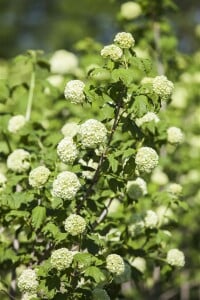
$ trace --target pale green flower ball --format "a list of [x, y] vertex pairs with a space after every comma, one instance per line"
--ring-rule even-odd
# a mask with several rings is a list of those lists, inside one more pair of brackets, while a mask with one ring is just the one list
[[167, 259], [166, 257], [168, 264], [170, 264], [171, 266], [182, 267], [185, 265], [185, 257], [183, 252], [177, 249], [170, 249], [167, 254]]
[[153, 172], [151, 177], [151, 181], [156, 184], [162, 186], [166, 185], [167, 184], [169, 180], [167, 174], [163, 172], [161, 168], [157, 167]]
[[78, 66], [78, 60], [75, 54], [72, 53], [62, 49], [54, 52], [54, 53], [50, 59], [50, 65], [51, 71], [52, 73], [61, 74], [65, 74], [74, 72]]
[[66, 137], [60, 141], [57, 147], [57, 153], [62, 162], [66, 163], [67, 164], [73, 164], [74, 160], [77, 158], [78, 154], [77, 148], [72, 138]]
[[44, 186], [44, 185], [47, 181], [50, 175], [50, 171], [47, 167], [43, 166], [40, 166], [32, 170], [29, 174], [29, 183], [32, 187], [36, 188], [40, 188]]
[[6, 186], [7, 179], [4, 174], [0, 172], [0, 193]]
[[[62, 86], [64, 79], [65, 78], [61, 75], [52, 75], [48, 77], [47, 80], [52, 86], [56, 88], [60, 88]], [[50, 90], [49, 92], [47, 88], [46, 92], [50, 94]]]
[[55, 268], [60, 271], [70, 267], [71, 263], [72, 263], [73, 259], [74, 252], [70, 251], [66, 248], [60, 248], [60, 249], [53, 251], [51, 255], [50, 262], [52, 267]]
[[157, 214], [153, 211], [151, 210], [147, 210], [145, 214], [144, 221], [146, 229], [147, 228], [148, 228], [152, 229], [157, 227], [158, 222], [158, 218]]
[[35, 298], [37, 298], [37, 294], [32, 294], [27, 293], [23, 294], [23, 295], [21, 299], [22, 300], [31, 300]]
[[67, 232], [73, 236], [79, 235], [80, 234], [84, 232], [86, 227], [86, 223], [84, 219], [80, 216], [75, 214], [71, 214], [65, 221], [64, 223], [64, 227], [66, 231]]
[[100, 145], [105, 144], [105, 143], [107, 139], [107, 130], [103, 123], [100, 122], [94, 119], [90, 119], [80, 125], [79, 132], [80, 137], [82, 146], [86, 148], [95, 148]]
[[120, 12], [121, 16], [125, 19], [130, 20], [134, 19], [140, 16], [142, 12], [141, 6], [139, 4], [132, 1], [130, 1], [123, 3], [121, 6]]
[[62, 199], [66, 200], [70, 200], [74, 197], [81, 186], [81, 185], [77, 176], [73, 173], [68, 171], [63, 171], [65, 172], [61, 172], [54, 181], [53, 184], [53, 188], [52, 192], [53, 196], [62, 198]]
[[140, 257], [136, 257], [132, 262], [131, 260], [131, 265], [137, 269], [142, 273], [144, 273], [146, 269], [146, 262], [144, 258]]
[[71, 103], [78, 104], [83, 103], [85, 99], [84, 89], [85, 85], [82, 81], [78, 80], [72, 80], [67, 83], [65, 88], [64, 93], [65, 98], [71, 102]]
[[139, 118], [137, 118], [135, 122], [136, 122], [137, 126], [139, 127], [146, 123], [152, 122], [157, 123], [160, 121], [159, 117], [153, 112], [150, 112], [146, 113], [143, 117]]
[[107, 256], [106, 261], [106, 267], [108, 270], [110, 272], [116, 275], [120, 275], [124, 272], [125, 268], [124, 261], [120, 255], [115, 254], [111, 254]]
[[137, 166], [137, 169], [141, 172], [147, 173], [151, 173], [154, 168], [158, 165], [159, 158], [158, 155], [155, 150], [149, 147], [143, 147], [138, 150], [138, 151], [135, 158], [135, 162]]
[[117, 46], [113, 44], [109, 45], [108, 45], [104, 47], [101, 51], [101, 56], [104, 58], [109, 58], [114, 61], [117, 61], [122, 57], [123, 53], [120, 47]]
[[132, 181], [128, 181], [127, 186], [127, 192], [128, 196], [132, 199], [137, 199], [147, 194], [147, 185], [145, 181], [141, 178], [139, 176], [136, 180]]
[[16, 149], [8, 156], [7, 161], [7, 165], [8, 169], [9, 169], [17, 173], [22, 173], [26, 171], [30, 168], [30, 153], [22, 149]]
[[8, 126], [8, 131], [12, 133], [15, 133], [21, 129], [25, 125], [26, 121], [25, 117], [22, 115], [18, 115], [14, 116], [9, 119]]
[[180, 128], [176, 127], [169, 127], [167, 130], [167, 141], [171, 144], [175, 145], [180, 144], [183, 142], [184, 138], [183, 132], [182, 132]]
[[78, 133], [79, 129], [79, 125], [77, 123], [73, 122], [69, 123], [66, 123], [61, 129], [61, 133], [66, 137], [72, 138]]
[[20, 291], [24, 293], [35, 293], [39, 284], [37, 278], [36, 272], [34, 270], [30, 269], [27, 269], [22, 272], [23, 273], [19, 276], [18, 280], [18, 284], [17, 282]]
[[168, 100], [172, 94], [174, 86], [174, 84], [170, 81], [168, 80], [166, 76], [162, 75], [160, 76], [156, 76], [153, 80], [153, 91], [164, 100]]
[[124, 32], [120, 32], [118, 33], [117, 33], [114, 39], [114, 42], [121, 48], [130, 48], [134, 46], [135, 45], [135, 41], [131, 33]]
[[93, 293], [93, 299], [95, 300], [99, 299], [97, 300], [110, 300], [110, 298], [105, 290], [100, 288], [96, 288], [95, 290], [94, 288], [92, 295]]
[[176, 183], [172, 183], [168, 185], [167, 190], [168, 192], [172, 194], [177, 196], [181, 195], [182, 191], [182, 189], [183, 189], [181, 185]]

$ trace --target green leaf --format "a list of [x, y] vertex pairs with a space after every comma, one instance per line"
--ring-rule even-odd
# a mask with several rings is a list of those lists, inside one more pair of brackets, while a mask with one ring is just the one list
[[111, 168], [114, 174], [115, 172], [116, 174], [118, 167], [118, 163], [119, 165], [118, 159], [117, 161], [114, 157], [114, 154], [112, 154], [108, 156], [108, 160], [110, 164]]
[[86, 277], [87, 276], [92, 277], [95, 281], [96, 282], [98, 283], [104, 281], [106, 278], [104, 274], [99, 268], [94, 266], [91, 266], [87, 268], [84, 273]]
[[32, 211], [32, 224], [35, 229], [36, 229], [40, 228], [46, 218], [46, 208], [44, 207], [39, 206], [35, 207]]
[[14, 218], [29, 218], [27, 217], [31, 214], [29, 212], [25, 211], [12, 210], [6, 215], [5, 220], [9, 222], [11, 220]]
[[122, 81], [127, 85], [128, 85], [132, 82], [133, 78], [133, 70], [127, 69], [115, 69], [112, 73], [112, 80], [115, 82], [117, 82], [121, 80]]
[[132, 106], [131, 110], [135, 115], [137, 117], [141, 117], [146, 113], [148, 112], [149, 108], [148, 99], [147, 97], [143, 95], [140, 95], [135, 97], [134, 102]]

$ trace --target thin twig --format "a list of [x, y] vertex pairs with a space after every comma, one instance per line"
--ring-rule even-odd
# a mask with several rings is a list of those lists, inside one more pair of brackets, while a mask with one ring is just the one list
[[25, 118], [27, 122], [28, 121], [30, 120], [31, 112], [32, 107], [33, 99], [35, 84], [35, 69], [33, 66], [33, 70], [31, 75], [30, 86], [28, 100], [27, 105], [26, 114]]

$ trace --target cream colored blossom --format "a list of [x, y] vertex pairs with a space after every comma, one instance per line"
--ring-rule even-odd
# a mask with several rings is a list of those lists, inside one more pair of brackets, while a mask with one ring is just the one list
[[77, 123], [73, 122], [69, 123], [66, 123], [61, 129], [61, 133], [66, 137], [72, 138], [78, 133], [79, 129], [79, 125]]
[[146, 173], [151, 173], [154, 168], [158, 165], [158, 162], [159, 158], [155, 150], [149, 147], [143, 147], [138, 150], [138, 151], [135, 158], [135, 162], [139, 171]]
[[17, 173], [21, 173], [27, 171], [30, 167], [30, 153], [26, 151], [23, 149], [16, 149], [8, 156], [7, 161], [7, 165], [8, 169], [9, 169]]
[[50, 63], [51, 71], [52, 73], [61, 74], [65, 74], [74, 72], [78, 66], [78, 60], [75, 54], [72, 53], [62, 49], [54, 52], [54, 53], [50, 59]]
[[166, 257], [168, 264], [169, 264], [173, 266], [179, 267], [183, 267], [185, 264], [185, 257], [183, 252], [177, 249], [170, 249], [167, 254], [167, 259]]
[[73, 260], [74, 252], [72, 251], [70, 251], [66, 248], [61, 248], [57, 250], [54, 250], [51, 255], [50, 262], [52, 267], [55, 268], [60, 271], [69, 268]]
[[156, 184], [162, 186], [167, 184], [169, 180], [167, 174], [163, 172], [161, 168], [158, 167], [154, 169], [151, 177], [151, 181]]
[[124, 262], [122, 257], [119, 255], [115, 254], [111, 254], [107, 256], [106, 261], [106, 268], [112, 273], [116, 275], [120, 275], [124, 272], [125, 268]]
[[109, 58], [114, 61], [117, 61], [122, 57], [123, 53], [120, 47], [117, 46], [113, 44], [105, 46], [104, 47], [101, 51], [101, 56], [104, 58]]
[[94, 119], [90, 119], [80, 125], [79, 129], [79, 133], [82, 146], [86, 148], [95, 148], [100, 145], [105, 144], [105, 143], [107, 139], [107, 130], [103, 123], [100, 122]]
[[137, 126], [139, 126], [139, 127], [146, 123], [152, 122], [157, 123], [160, 121], [159, 117], [153, 112], [150, 112], [146, 113], [143, 117], [139, 118], [137, 118], [135, 122], [136, 122]]
[[182, 188], [183, 189], [181, 185], [176, 183], [170, 183], [167, 188], [167, 191], [173, 195], [178, 196], [180, 196], [182, 192]]
[[8, 126], [8, 131], [12, 133], [15, 133], [21, 129], [25, 125], [26, 121], [25, 117], [22, 115], [18, 115], [14, 116], [9, 119]]
[[135, 41], [131, 33], [123, 32], [119, 32], [119, 34], [118, 32], [114, 38], [114, 42], [121, 48], [130, 48], [134, 46], [135, 42]]
[[47, 181], [50, 175], [50, 172], [48, 168], [44, 166], [40, 166], [32, 170], [29, 174], [29, 184], [33, 187], [37, 188], [41, 188]]
[[157, 227], [158, 222], [158, 218], [157, 214], [153, 211], [151, 210], [147, 210], [145, 214], [144, 221], [146, 229], [147, 228], [148, 228], [152, 229]]
[[158, 76], [153, 79], [153, 91], [164, 100], [168, 100], [172, 94], [174, 86], [172, 82], [168, 80], [166, 76], [162, 75], [160, 76]]
[[72, 214], [65, 220], [64, 225], [65, 231], [74, 236], [78, 235], [84, 232], [86, 227], [86, 221], [80, 216], [76, 214]]
[[85, 98], [84, 89], [85, 85], [82, 81], [78, 80], [72, 80], [68, 82], [65, 87], [64, 94], [65, 98], [71, 102], [72, 103], [76, 104], [80, 104], [84, 102]]
[[37, 276], [35, 270], [29, 269], [25, 269], [19, 277], [17, 283], [20, 291], [24, 293], [35, 293], [39, 284], [37, 278]]
[[172, 144], [176, 145], [182, 143], [184, 139], [184, 136], [180, 128], [173, 126], [175, 127], [169, 127], [167, 130], [167, 141]]
[[60, 141], [57, 147], [57, 153], [62, 162], [66, 163], [67, 164], [73, 164], [74, 160], [77, 158], [78, 154], [77, 148], [75, 143], [74, 143], [72, 138], [68, 137], [66, 137]]
[[140, 5], [139, 4], [132, 1], [127, 1], [129, 2], [126, 2], [122, 4], [120, 9], [120, 13], [123, 18], [128, 20], [132, 20], [138, 17], [142, 14], [142, 10]]

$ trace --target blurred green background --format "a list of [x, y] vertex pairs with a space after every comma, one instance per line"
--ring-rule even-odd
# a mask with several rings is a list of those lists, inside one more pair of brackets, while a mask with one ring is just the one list
[[[60, 48], [72, 50], [75, 43], [81, 39], [89, 36], [100, 42], [108, 43], [113, 35], [120, 29], [115, 17], [119, 11], [120, 5], [126, 1], [120, 0], [58, 0], [0, 0], [0, 57], [7, 58], [14, 56], [28, 49], [41, 49], [50, 52]], [[200, 42], [195, 34], [195, 27], [200, 21], [200, 4], [199, 0], [176, 0], [175, 2], [179, 8], [178, 12], [170, 14], [170, 19], [179, 42], [179, 49], [184, 52], [189, 53], [197, 50], [199, 42]]]

